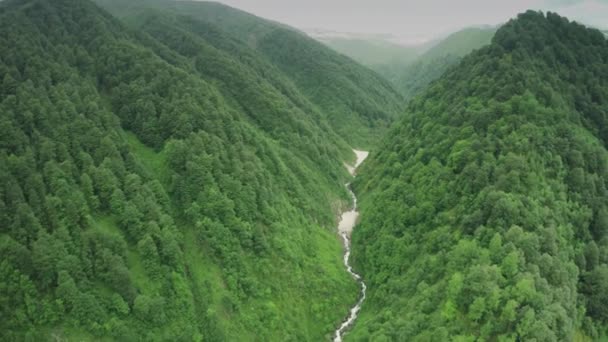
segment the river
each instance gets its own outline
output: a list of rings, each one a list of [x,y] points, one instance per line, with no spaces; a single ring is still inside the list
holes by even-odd
[[[346,186],[353,200],[353,206],[350,210],[343,212],[338,227],[338,231],[343,241],[345,251],[343,260],[347,270],[361,286],[361,293],[358,301],[350,310],[348,315],[336,331],[333,340],[335,342],[342,342],[342,338],[345,332],[352,326],[356,319],[363,303],[366,297],[366,285],[359,274],[355,273],[350,265],[351,243],[351,234],[357,220],[359,214],[357,210],[357,199],[350,186],[350,182]],[[345,165],[351,174],[355,177],[357,169],[369,155],[369,152],[365,151],[354,150],[357,157],[354,165]]]

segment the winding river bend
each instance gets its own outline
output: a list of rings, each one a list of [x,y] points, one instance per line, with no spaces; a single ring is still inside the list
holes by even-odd
[[[353,208],[347,211],[343,212],[338,227],[338,231],[342,239],[345,250],[344,257],[344,264],[347,270],[361,286],[361,294],[359,300],[351,309],[348,315],[337,330],[335,332],[333,342],[342,342],[342,336],[353,324],[357,317],[362,304],[366,297],[366,290],[367,288],[360,275],[354,272],[350,264],[351,244],[351,234],[359,214],[357,210],[357,199],[350,187],[350,182],[346,186],[353,200]],[[355,176],[356,170],[359,166],[367,157],[370,152],[364,151],[354,150],[357,157],[354,166],[346,165],[351,175]]]

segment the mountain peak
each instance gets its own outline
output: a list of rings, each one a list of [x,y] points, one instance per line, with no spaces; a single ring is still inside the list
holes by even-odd
[[[381,148],[358,174],[354,189],[360,193],[361,222],[353,236],[353,253],[364,271],[370,299],[367,314],[370,320],[352,331],[353,339],[369,336],[398,336],[402,340],[533,340],[542,341],[573,340],[575,336],[598,341],[606,334],[608,286],[600,285],[608,276],[608,258],[595,258],[595,250],[608,250],[608,150],[608,44],[599,31],[585,27],[553,13],[527,11],[498,29],[491,44],[468,55],[410,102],[406,115],[392,129]]]
[[[541,51],[544,47],[559,43],[571,46],[578,44],[584,44],[601,45],[605,44],[605,39],[599,30],[588,28],[583,25],[570,21],[566,18],[552,12],[545,13],[531,10],[526,12],[518,15],[517,18],[511,20],[498,30],[494,38],[497,43],[508,50],[512,50],[520,47],[533,51]]]

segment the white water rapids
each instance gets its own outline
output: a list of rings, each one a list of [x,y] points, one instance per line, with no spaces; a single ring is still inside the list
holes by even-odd
[[[344,264],[348,271],[361,286],[361,294],[357,303],[351,309],[348,316],[336,331],[333,340],[335,342],[342,342],[342,336],[353,324],[356,319],[361,308],[361,306],[366,297],[366,290],[367,288],[360,275],[354,272],[350,263],[351,243],[350,239],[353,228],[355,226],[357,218],[359,214],[357,210],[357,199],[350,187],[350,183],[345,185],[346,186],[353,200],[353,209],[343,212],[338,227],[338,231],[342,238],[345,250],[344,259]],[[354,176],[358,167],[367,157],[370,152],[354,150],[357,157],[355,164],[353,166],[347,165],[349,172]]]

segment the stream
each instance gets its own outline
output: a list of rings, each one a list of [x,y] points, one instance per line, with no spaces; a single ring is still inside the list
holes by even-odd
[[[355,305],[350,310],[349,314],[335,332],[333,342],[342,342],[342,338],[344,334],[353,324],[356,320],[362,304],[366,297],[366,291],[367,287],[360,275],[354,272],[350,264],[351,244],[351,234],[359,214],[357,210],[357,199],[351,188],[349,182],[346,186],[353,200],[353,206],[350,210],[343,212],[338,227],[338,231],[342,239],[345,250],[344,257],[344,264],[347,270],[351,275],[361,286],[361,294],[359,299]],[[359,166],[368,156],[370,152],[364,151],[354,150],[357,157],[354,166],[346,165],[351,175],[355,176],[356,170]]]

